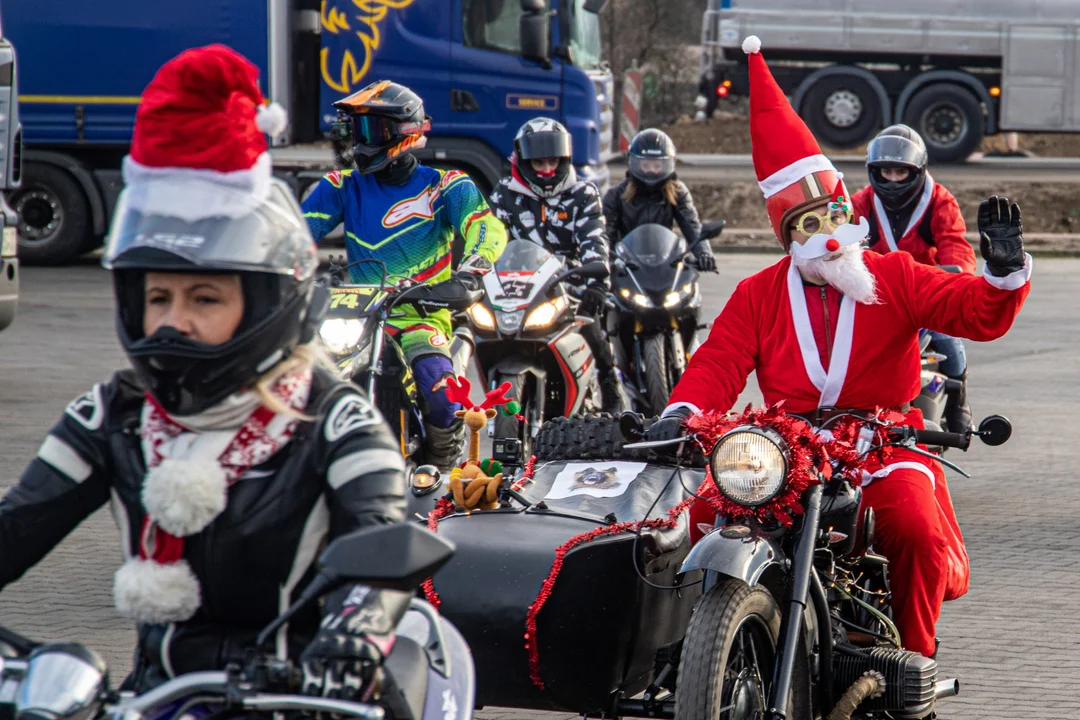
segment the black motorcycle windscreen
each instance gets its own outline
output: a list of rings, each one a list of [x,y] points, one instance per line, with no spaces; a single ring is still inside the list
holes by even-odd
[[[642,289],[648,292],[667,292],[672,288],[678,269],[672,266],[686,253],[686,241],[669,229],[657,224],[646,224],[635,228],[619,244],[615,253],[624,260],[636,264],[640,267],[632,271]]]

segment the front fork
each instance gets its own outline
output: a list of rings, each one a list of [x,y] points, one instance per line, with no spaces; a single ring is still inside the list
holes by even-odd
[[[818,536],[823,485],[817,484],[807,494],[805,500],[805,512],[802,529],[795,550],[789,582],[790,590],[786,608],[782,615],[776,663],[770,691],[768,717],[772,720],[786,720],[790,713],[789,698],[793,684],[794,669],[799,651],[799,640],[803,630],[802,625],[810,591],[814,556]],[[824,642],[831,642],[831,637],[826,633]]]

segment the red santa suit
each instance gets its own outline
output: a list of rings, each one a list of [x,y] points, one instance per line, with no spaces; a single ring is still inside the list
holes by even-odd
[[[866,251],[861,257],[876,280],[877,303],[861,304],[828,286],[807,285],[790,256],[739,283],[703,345],[693,355],[664,413],[685,405],[695,411],[729,411],[754,371],[766,404],[784,401],[786,411],[803,414],[821,407],[861,409],[900,408],[920,393],[919,328],[980,341],[996,340],[1010,328],[1029,291],[1030,256],[1024,269],[1007,277],[950,273],[916,262],[909,253],[878,254]],[[864,504],[874,508],[877,521],[875,548],[890,560],[892,607],[905,646],[928,656],[935,651],[935,626],[943,600],[961,596],[968,588],[969,563],[940,463],[900,448],[871,456],[864,482]],[[821,166],[817,144],[777,87],[750,37],[743,46],[750,53],[751,127],[757,173],[777,235],[787,248],[787,227],[805,208],[830,200],[823,189],[836,171]],[[837,240],[815,236],[789,249],[801,257],[820,257],[841,247]],[[922,428],[920,411],[906,410],[906,423]]]
[[[851,198],[855,216],[868,218],[873,225],[870,249],[882,254],[898,250],[909,252],[919,263],[931,265],[957,265],[966,273],[975,273],[976,261],[973,249],[965,237],[966,226],[957,202],[953,194],[927,174],[923,190],[901,236],[896,238],[883,205],[869,184]],[[923,236],[922,229],[929,229],[930,243]]]

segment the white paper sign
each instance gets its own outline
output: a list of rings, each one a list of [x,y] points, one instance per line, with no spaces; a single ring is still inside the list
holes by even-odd
[[[556,477],[546,498],[554,500],[580,495],[588,495],[594,497],[615,497],[624,493],[633,481],[647,467],[645,463],[598,461],[593,463],[568,463]]]

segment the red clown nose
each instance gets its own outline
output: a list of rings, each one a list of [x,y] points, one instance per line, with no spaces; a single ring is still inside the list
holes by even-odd
[[[834,238],[830,238],[825,245],[826,249],[830,252],[834,252],[840,249],[840,242]]]

